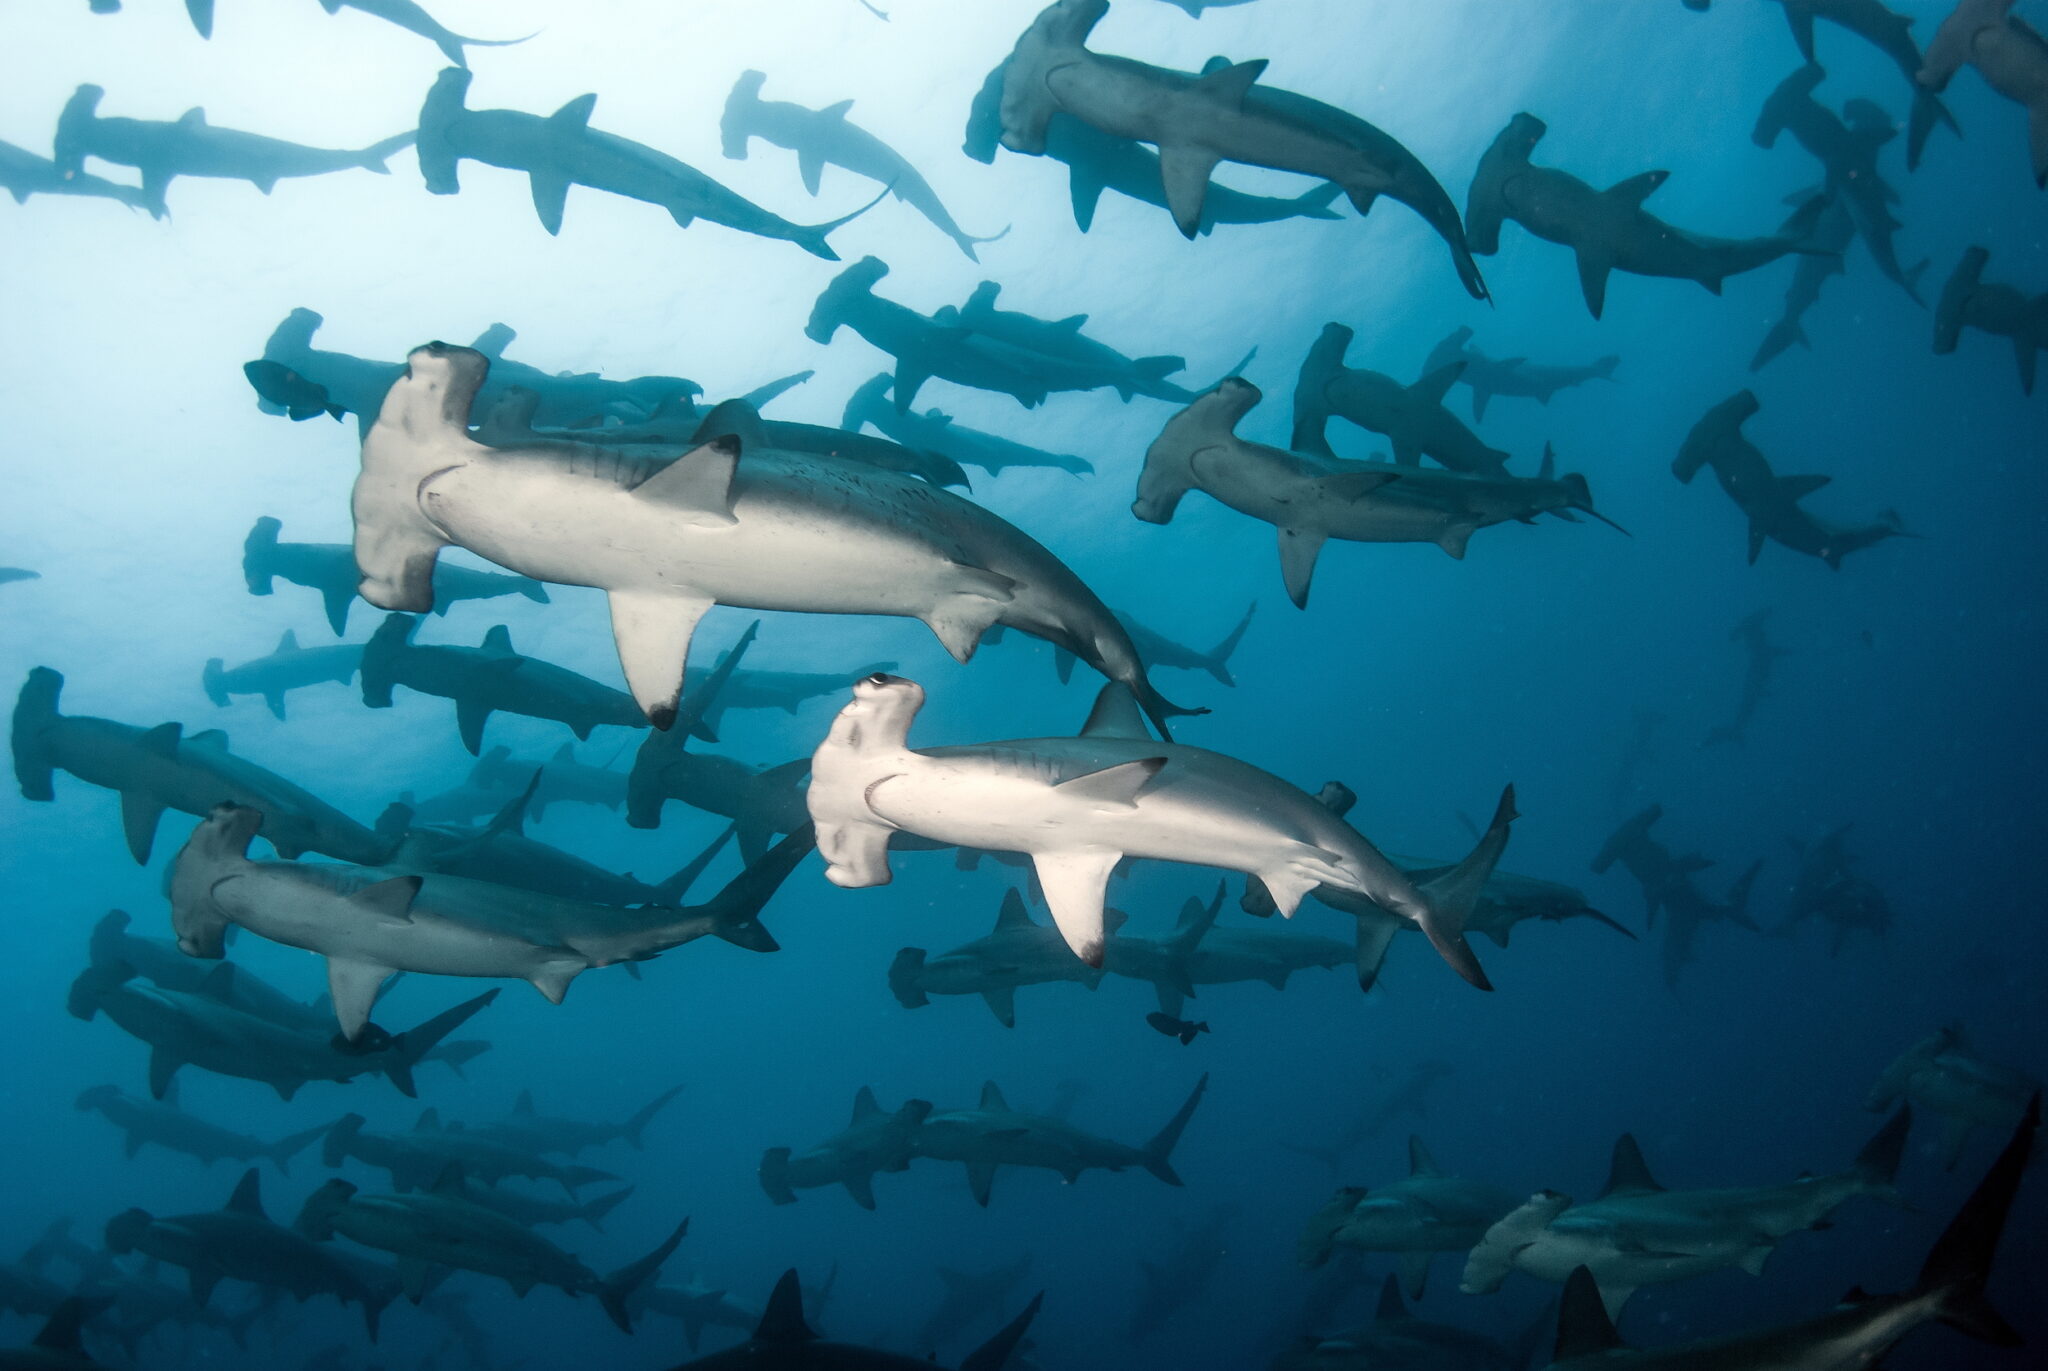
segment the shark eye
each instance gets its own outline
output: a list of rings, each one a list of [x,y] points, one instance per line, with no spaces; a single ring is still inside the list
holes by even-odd
[[[892,678],[885,673],[877,672],[866,677],[865,683],[874,686],[885,686],[889,684]]]

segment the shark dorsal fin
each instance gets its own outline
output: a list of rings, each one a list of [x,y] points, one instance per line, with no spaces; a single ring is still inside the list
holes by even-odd
[[[1220,909],[1225,890],[1223,883],[1219,882],[1218,891],[1206,906],[1198,897],[1189,897],[1184,903],[1177,920],[1176,928],[1184,930],[1204,921],[1213,922]]]
[[[550,116],[550,123],[579,128],[587,128],[597,97],[596,93],[586,93],[567,102]]]
[[[203,107],[195,106],[185,112],[178,121],[181,125],[192,126],[205,126],[208,121]]]
[[[1668,179],[1669,172],[1664,170],[1652,170],[1635,175],[1617,183],[1604,192],[1605,196],[1632,207],[1639,207],[1645,199]]]
[[[856,1095],[852,1113],[852,1122],[856,1124],[883,1112],[871,1087],[863,1086]]]
[[[1778,478],[1777,483],[1778,490],[1790,501],[1797,501],[1829,484],[1832,479],[1829,475],[1797,475]]]
[[[1554,446],[1546,440],[1542,460],[1538,474],[1538,479],[1545,480],[1553,479],[1555,472],[1555,463]]]
[[[999,1087],[992,1080],[984,1083],[980,1097],[979,1108],[985,1111],[1000,1112],[1010,1112],[1006,1101]]]
[[[1444,1174],[1427,1149],[1418,1135],[1410,1135],[1409,1144],[1410,1177],[1440,1177]]]
[[[797,1272],[792,1268],[784,1273],[777,1283],[754,1335],[754,1342],[786,1347],[815,1340],[818,1336],[805,1322],[802,1305],[802,1292]]]
[[[551,759],[553,764],[575,763],[576,759],[573,743],[564,742],[558,749]]]
[[[1465,359],[1460,358],[1428,373],[1408,388],[1409,394],[1441,406],[1450,388],[1464,372],[1468,364]]]
[[[138,740],[139,745],[162,756],[174,756],[182,736],[182,724],[175,722],[168,722],[146,730]]]
[[[516,338],[516,331],[499,321],[491,325],[470,344],[473,349],[484,354],[493,360],[500,360],[506,347]]]
[[[1268,65],[1265,59],[1250,61],[1206,69],[1193,85],[1192,93],[1218,101],[1231,109],[1240,109],[1246,96]]]
[[[1589,1270],[1583,1264],[1572,1271],[1565,1284],[1560,1307],[1554,1360],[1559,1363],[1606,1353],[1623,1345],[1607,1312],[1597,1283]]]
[[[1625,1133],[1618,1138],[1614,1148],[1609,1177],[1601,1193],[1602,1197],[1619,1194],[1662,1192],[1663,1188],[1650,1173],[1639,1146],[1633,1134]]]
[[[423,1111],[415,1125],[414,1132],[427,1132],[440,1131],[442,1126],[437,1107],[430,1106]]]
[[[517,655],[510,638],[508,625],[499,624],[488,630],[480,646],[480,650],[489,655],[499,657],[508,657]]]
[[[1134,696],[1126,686],[1113,682],[1103,686],[1081,731],[1081,737],[1106,737],[1151,740],[1151,735]]]
[[[770,446],[765,426],[757,409],[744,400],[734,399],[721,402],[706,413],[692,438],[693,443],[701,445],[722,437],[736,437],[744,450],[757,447],[765,448]]]
[[[261,1201],[260,1172],[253,1167],[243,1174],[225,1205],[225,1211],[261,1218],[266,1217]]]
[[[1397,1275],[1389,1272],[1382,1287],[1376,1312],[1376,1319],[1383,1320],[1406,1318],[1408,1311],[1400,1293],[1399,1279]]]
[[[999,932],[1034,926],[1021,895],[1014,887],[1005,891],[994,927]]]
[[[533,1099],[530,1090],[521,1090],[513,1109],[515,1115],[531,1117],[536,1113]]]
[[[93,1307],[77,1295],[64,1299],[53,1312],[32,1341],[31,1347],[45,1351],[72,1354],[82,1357],[83,1349],[80,1333],[82,1324],[90,1315]]]
[[[817,112],[821,117],[831,119],[843,119],[849,112],[855,103],[854,99],[847,99],[826,107]]]
[[[287,629],[279,641],[275,650],[279,655],[299,651],[299,645],[294,630]]]

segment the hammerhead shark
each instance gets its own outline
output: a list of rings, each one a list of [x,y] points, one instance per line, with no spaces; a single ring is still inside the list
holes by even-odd
[[[1984,247],[1974,245],[1966,250],[1944,288],[1936,309],[1933,351],[1943,355],[1955,352],[1963,329],[1970,328],[2007,339],[2013,348],[2024,395],[2032,395],[2040,352],[2048,349],[2048,291],[2030,296],[2008,284],[1983,281],[1982,274],[1990,255]]]

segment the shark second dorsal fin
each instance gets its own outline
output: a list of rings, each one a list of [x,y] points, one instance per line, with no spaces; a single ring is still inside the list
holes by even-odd
[[[1410,1177],[1439,1177],[1444,1174],[1426,1148],[1418,1135],[1411,1135],[1409,1142]]]
[[[1034,926],[1020,893],[1013,887],[1005,891],[995,926],[997,932],[1030,927]]]
[[[1663,1188],[1650,1173],[1637,1141],[1631,1133],[1625,1133],[1618,1138],[1614,1148],[1609,1177],[1601,1193],[1602,1197],[1619,1194],[1662,1192]]]
[[[984,1082],[978,1106],[981,1110],[995,1112],[1010,1112],[1009,1107],[999,1087],[992,1081]]]
[[[857,1124],[882,1112],[877,1099],[871,1087],[863,1086],[856,1095],[851,1118],[852,1123]]]
[[[266,1217],[261,1201],[260,1172],[253,1166],[243,1174],[224,1207],[226,1211],[261,1218]]]
[[[784,1273],[774,1288],[765,1311],[754,1333],[754,1342],[784,1348],[816,1340],[817,1335],[804,1320],[801,1286],[797,1272],[792,1268]]]
[[[1560,1306],[1554,1360],[1559,1363],[1600,1355],[1623,1346],[1606,1309],[1599,1287],[1590,1271],[1583,1265],[1572,1271],[1565,1284]]]
[[[1129,688],[1113,681],[1102,688],[1081,731],[1081,737],[1112,737],[1150,740],[1152,736],[1147,727],[1143,714]]]

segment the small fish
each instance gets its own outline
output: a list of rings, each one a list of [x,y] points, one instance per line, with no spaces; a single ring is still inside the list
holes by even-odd
[[[1211,1032],[1208,1022],[1196,1022],[1180,1019],[1160,1011],[1153,1011],[1146,1016],[1146,1022],[1158,1032],[1169,1037],[1177,1037],[1183,1046],[1190,1045],[1198,1034]]]

